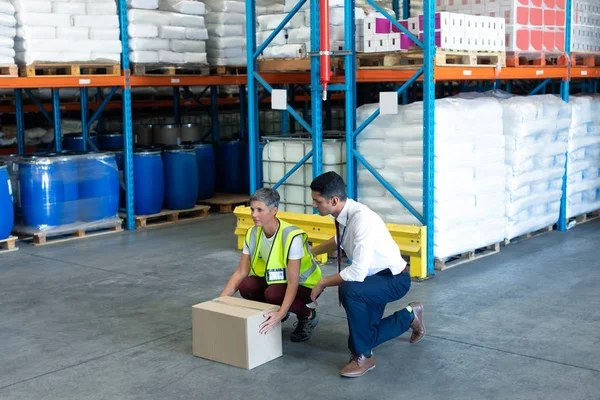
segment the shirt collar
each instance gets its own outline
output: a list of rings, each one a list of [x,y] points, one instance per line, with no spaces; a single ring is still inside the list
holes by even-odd
[[[338,223],[344,226],[347,226],[347,223],[350,216],[350,209],[352,205],[354,202],[352,199],[348,198],[342,210],[336,219]]]

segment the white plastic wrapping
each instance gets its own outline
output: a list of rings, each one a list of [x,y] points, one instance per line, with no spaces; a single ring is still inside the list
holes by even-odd
[[[159,50],[158,53],[159,62],[163,63],[174,64],[181,64],[185,62],[185,59],[183,54],[177,53],[171,51],[165,50]]]
[[[246,58],[246,48],[227,48],[225,49],[209,49],[209,53],[212,58]]]
[[[115,2],[100,3],[88,2],[86,5],[86,15],[117,15],[117,7]]]
[[[159,5],[159,0],[127,0],[127,4],[128,8],[130,8],[152,10],[158,9]]]
[[[158,52],[154,51],[132,51],[129,53],[130,57],[130,62],[137,63],[155,64],[159,62]]]
[[[302,58],[306,56],[306,49],[304,45],[300,44],[289,44],[281,46],[271,46],[266,48],[263,52],[264,58],[274,59],[279,58]]]
[[[278,46],[284,45],[289,43],[290,44],[295,44],[289,42],[286,38],[286,30],[282,30],[278,35],[276,35],[269,45]],[[274,32],[272,31],[265,31],[261,32],[257,32],[256,39],[259,46]],[[300,44],[305,42],[301,42]]]
[[[207,42],[208,48],[220,49],[233,48],[245,48],[246,44],[245,38],[239,38],[233,37],[221,38],[218,37],[214,38],[209,38]]]
[[[209,57],[208,60],[209,65],[214,66],[243,66],[247,64],[247,58],[243,57],[244,58],[227,58]]]
[[[52,7],[53,3],[49,1],[33,1],[13,0],[14,10],[18,12],[27,12],[48,13],[52,13]],[[8,3],[1,3],[4,4],[10,4]],[[4,13],[7,14],[12,14],[10,13]]]
[[[246,21],[245,14],[229,13],[224,13],[218,12],[220,13],[210,13],[204,16],[206,24],[231,25],[244,25]]]
[[[211,37],[240,37],[245,35],[245,29],[244,25],[238,24],[235,25],[231,24],[226,25],[216,24],[207,24],[206,27],[208,32]],[[259,35],[257,32],[257,39]]]
[[[246,13],[245,5],[245,1],[230,1],[226,0],[224,1],[218,0],[205,0],[204,2],[206,6],[208,12],[235,13],[242,14]]]
[[[57,2],[53,2],[52,5],[52,13],[55,14],[78,15],[86,15],[86,3],[75,3]]]
[[[169,45],[170,50],[175,52],[182,53],[206,53],[206,42],[202,41],[184,40],[169,40]]]
[[[133,51],[147,51],[151,50],[155,51],[162,50],[169,50],[169,40],[164,39],[136,38],[130,38],[129,43],[129,49]]]
[[[71,17],[68,15],[51,14],[30,12],[17,12],[15,16],[17,23],[21,26],[30,26],[63,27],[71,27]],[[0,25],[3,25],[2,21],[3,19],[2,15],[0,15]],[[14,26],[14,22],[13,25],[7,25],[10,26]]]
[[[127,12],[129,23],[137,23],[157,25],[163,25],[180,26],[196,28],[205,28],[205,21],[203,16],[187,15],[174,13],[170,12],[149,10],[131,9]]]
[[[0,35],[3,36],[11,38],[14,38],[16,35],[16,28],[14,27],[0,26]]]
[[[60,63],[69,62],[87,62],[91,60],[91,52],[67,52],[63,53],[43,51],[38,52],[30,51],[25,52],[17,52],[14,59],[20,64],[32,64],[38,62],[56,62]]]
[[[15,60],[15,58],[14,57],[0,56],[0,63],[3,64],[13,64]]]
[[[54,40],[15,40],[15,47],[16,51],[39,52],[45,52],[51,49],[56,52],[90,53],[92,49],[96,52],[117,53],[121,53],[121,45],[120,41],[98,40],[99,41],[89,40],[52,39]],[[77,61],[91,61],[87,60],[78,59]]]
[[[183,62],[186,64],[208,65],[207,57],[207,53],[183,53]]]
[[[206,11],[204,3],[198,1],[188,0],[160,0],[159,5],[159,9],[165,11],[177,12],[177,13],[193,15],[204,15]]]
[[[13,48],[7,47],[0,47],[0,56],[5,57],[9,57],[11,58],[15,56],[15,51]]]
[[[185,38],[189,40],[208,40],[209,37],[208,32],[205,28],[186,28],[185,31]]]
[[[600,96],[596,95],[571,96],[572,115],[569,133],[567,173],[567,197],[566,210],[567,218],[571,218],[600,209]]]
[[[61,27],[56,29],[56,38],[61,39],[80,40],[85,39],[89,37],[89,28],[71,27],[67,28]]]
[[[287,16],[289,14],[276,14],[272,15],[265,15],[257,17],[257,31],[271,31],[276,29]],[[297,28],[305,26],[304,21],[304,13],[299,12],[286,24],[285,28]]]
[[[105,15],[79,15],[72,17],[73,23],[72,25],[77,27],[100,28],[119,28],[119,23],[118,16],[114,15],[109,16]]]
[[[159,32],[158,30],[158,26],[150,24],[138,23],[132,23],[128,25],[128,31],[129,37],[134,38],[154,38],[158,37]]]
[[[120,40],[120,30],[113,28],[106,29],[98,28],[91,28],[89,32],[89,38],[92,40]]]
[[[504,238],[504,149],[501,106],[496,99],[468,100],[454,99],[436,100],[435,131],[435,176],[434,181],[435,239],[434,256],[441,259],[499,242]],[[397,115],[381,115],[360,134],[357,145],[364,158],[421,214],[423,197],[423,105],[419,102],[400,107]],[[417,220],[364,168],[360,168],[358,178],[359,199],[381,215],[386,222],[404,224],[418,224]],[[363,123],[377,108],[379,104],[360,106],[357,111],[357,124]]]
[[[119,53],[93,52],[91,54],[91,59],[96,62],[106,62],[119,63],[121,60],[121,54]]]
[[[168,26],[158,26],[158,37],[165,39],[179,39],[181,40],[186,38],[186,27]]]
[[[14,46],[14,39],[6,37],[0,36],[0,47],[4,47],[12,49]]]

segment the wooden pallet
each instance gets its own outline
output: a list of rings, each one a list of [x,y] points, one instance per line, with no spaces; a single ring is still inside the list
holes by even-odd
[[[93,75],[116,76],[121,76],[121,68],[119,64],[99,63],[36,63],[36,64],[20,66],[20,75],[26,77],[53,76],[70,76]]]
[[[197,205],[195,207],[185,210],[164,210],[157,214],[145,215],[136,215],[135,218],[136,228],[141,228],[154,227],[184,221],[191,221],[206,218],[208,215],[210,207]],[[120,214],[121,218],[126,218],[126,214]]]
[[[414,68],[424,65],[424,53],[422,49],[410,49],[412,50],[406,51],[375,53],[357,53],[357,68],[364,69],[375,69]],[[435,60],[437,66],[462,66],[475,67],[506,66],[506,54],[502,52],[462,51],[440,49],[436,49]]]
[[[593,54],[575,53],[571,53],[571,67],[600,67],[600,54]]]
[[[306,72],[311,70],[311,61],[309,56],[305,58],[285,59],[259,59],[257,62],[257,68],[259,72]],[[331,58],[331,65],[334,70],[343,70],[343,59],[339,58]]]
[[[491,255],[496,254],[500,251],[500,243],[495,243],[495,244],[476,249],[451,257],[446,260],[442,260],[436,259],[434,265],[436,270],[444,271],[444,270],[455,267],[459,265],[477,260]]]
[[[249,196],[242,194],[236,194],[216,193],[214,197],[210,199],[198,201],[198,204],[204,204],[209,206],[213,206],[218,209],[219,213],[223,214],[228,213],[233,213],[235,206],[242,205],[249,205]]]
[[[117,224],[106,225],[102,227],[94,226],[91,224],[87,227],[84,226],[78,229],[61,232],[49,232],[51,233],[41,232],[32,234],[16,232],[23,240],[32,239],[31,244],[35,246],[43,246],[52,244],[61,243],[87,238],[101,236],[123,231],[120,220]]]
[[[523,240],[539,236],[553,231],[554,229],[553,225],[551,225],[535,231],[525,234],[516,237],[511,239],[505,239],[504,242],[505,246],[519,242]]]
[[[247,74],[247,67],[245,66],[209,66],[211,75],[243,75]]]
[[[568,66],[568,60],[563,53],[545,53],[511,52],[507,52],[506,57],[506,66],[511,67],[525,67],[558,66],[563,67]]]
[[[0,241],[0,254],[3,253],[10,252],[18,250],[16,246],[16,240],[19,238],[12,236],[10,236],[10,237],[4,240]]]
[[[596,219],[600,218],[600,210],[599,210],[597,211],[596,211],[580,215],[569,219],[567,225],[571,224],[575,224],[576,225],[581,224],[592,221]]]
[[[192,64],[178,65],[148,64],[133,64],[133,75],[140,76],[178,76],[182,75],[205,76],[210,75],[210,68],[204,65],[196,65]]]
[[[10,77],[18,77],[18,66],[14,64],[6,64],[4,65],[0,65],[0,77],[5,77],[3,78]]]

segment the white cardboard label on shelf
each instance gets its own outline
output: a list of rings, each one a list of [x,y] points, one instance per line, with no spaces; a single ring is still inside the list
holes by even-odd
[[[79,84],[84,85],[90,84],[91,82],[91,80],[89,79],[80,79],[79,82]]]
[[[380,110],[380,114],[385,115],[394,115],[398,114],[398,95],[396,91],[392,92],[380,92],[380,99],[379,104]]]
[[[272,90],[271,99],[271,105],[273,110],[286,110],[287,108],[287,90],[283,89],[274,89]]]
[[[583,71],[582,69],[581,74],[583,76],[587,76],[588,72],[587,71]]]
[[[472,75],[472,71],[470,70],[463,70],[463,75],[466,76],[470,76]]]
[[[544,70],[537,70],[536,72],[536,76],[537,75],[539,76],[544,75]]]
[[[180,83],[180,79],[174,78],[172,78],[171,81],[171,83]]]

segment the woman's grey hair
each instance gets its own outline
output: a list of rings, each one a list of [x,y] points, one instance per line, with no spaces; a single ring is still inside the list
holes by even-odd
[[[279,207],[280,200],[280,196],[278,192],[274,189],[270,188],[260,188],[250,197],[250,201],[259,201],[265,203],[270,210],[275,207]]]

